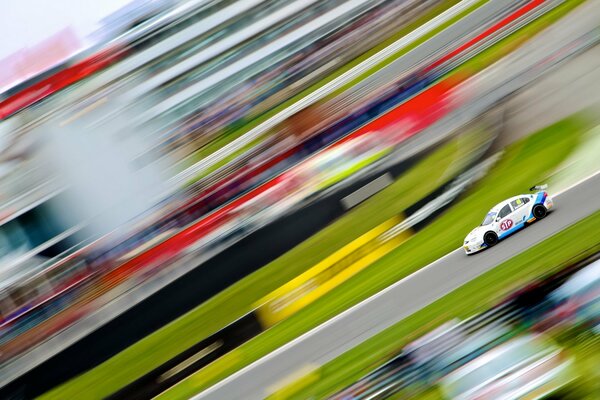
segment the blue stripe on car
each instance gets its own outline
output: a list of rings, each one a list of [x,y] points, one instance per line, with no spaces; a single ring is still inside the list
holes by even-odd
[[[535,202],[535,204],[542,204],[544,203],[547,196],[547,193],[545,192],[538,192],[537,195]]]

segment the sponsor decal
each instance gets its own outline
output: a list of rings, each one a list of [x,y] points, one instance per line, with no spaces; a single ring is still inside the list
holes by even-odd
[[[508,220],[504,220],[500,225],[500,229],[504,231],[509,230],[513,225],[513,221],[510,219],[506,219]]]

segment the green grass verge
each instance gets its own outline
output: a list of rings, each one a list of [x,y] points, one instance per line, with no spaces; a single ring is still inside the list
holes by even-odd
[[[471,281],[344,354],[321,368],[319,382],[313,383],[310,387],[296,393],[292,398],[324,398],[332,393],[349,385],[393,355],[404,345],[444,322],[454,318],[463,319],[489,308],[519,287],[534,279],[565,267],[569,263],[577,262],[600,250],[600,243],[596,234],[600,229],[600,211],[580,221]],[[426,398],[437,398],[436,391],[425,393]]]
[[[600,158],[597,157],[600,152],[600,125],[598,125],[585,134],[583,139],[584,144],[579,147],[577,151],[570,156],[568,160],[565,160],[563,167],[550,179],[549,184],[555,190],[561,190],[566,188],[572,183],[580,180],[594,172],[600,170]]]
[[[115,356],[99,366],[77,377],[47,394],[45,398],[97,398],[104,397],[136,379],[251,310],[253,303],[362,234],[401,212],[436,188],[447,179],[461,169],[470,150],[488,137],[479,127],[461,136],[457,137],[415,165],[389,187],[345,215],[326,228],[273,262],[233,285],[185,315]]]
[[[188,378],[164,394],[163,398],[187,398],[291,340],[353,305],[435,260],[459,246],[463,238],[473,226],[477,225],[487,210],[499,201],[516,193],[525,191],[531,184],[545,179],[575,148],[584,129],[584,123],[575,116],[562,121],[510,146],[498,164],[480,184],[462,201],[397,249],[299,312]],[[439,240],[439,236],[457,238],[456,242]],[[384,211],[386,207],[373,210],[371,218]],[[350,223],[365,223],[357,219]],[[311,252],[307,251],[306,258],[310,257]]]
[[[247,122],[239,128],[232,131],[223,131],[216,139],[192,154],[186,160],[184,165],[189,166],[199,161],[228,144],[296,102],[322,87],[391,44],[456,4],[461,0],[448,0],[433,8],[419,18],[413,21],[383,42],[343,66],[327,77],[312,85],[283,103]],[[456,22],[490,0],[480,0],[469,8],[424,36],[389,56],[335,92],[333,96],[348,88],[384,67]],[[195,176],[191,181],[196,181],[222,166],[262,140],[261,137],[254,142],[244,147],[234,154]]]

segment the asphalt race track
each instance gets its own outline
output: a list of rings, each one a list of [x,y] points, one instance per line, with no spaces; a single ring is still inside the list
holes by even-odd
[[[546,218],[511,236],[492,248],[472,256],[466,256],[462,248],[456,250],[362,302],[266,356],[196,396],[194,399],[263,399],[272,390],[273,386],[307,366],[323,365],[355,346],[396,323],[458,287],[600,209],[600,173],[556,196],[556,209]],[[459,246],[463,238],[454,238]]]

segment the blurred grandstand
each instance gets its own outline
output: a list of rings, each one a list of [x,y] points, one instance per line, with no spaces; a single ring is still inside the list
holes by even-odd
[[[411,163],[423,157],[492,107],[473,108],[467,118],[457,111],[484,98],[463,75],[447,77],[448,72],[555,7],[563,1],[497,1],[471,25],[445,35],[438,29],[481,4],[475,1],[451,2],[440,0],[291,0],[167,0],[147,2],[134,1],[101,21],[102,28],[91,35],[95,45],[71,56],[0,93],[0,330],[0,363],[14,374],[0,383],[4,386],[90,333],[83,323],[128,294],[141,301],[240,240],[332,193],[355,194],[356,188],[393,169],[396,177]],[[447,185],[483,158],[495,137],[483,135],[433,193],[439,194]],[[412,57],[394,59],[399,33],[448,7],[446,18],[411,37]],[[43,344],[79,328],[72,338],[32,361],[23,361]],[[132,302],[92,325],[94,329],[136,304]],[[438,41],[425,40],[436,33]],[[105,359],[117,350],[106,351]]]
[[[107,230],[89,230],[90,219],[64,216],[64,205],[91,200],[87,195],[73,195],[58,170],[51,156],[40,155],[41,135],[49,129],[75,123],[77,128],[112,137],[111,143],[120,144],[122,135],[138,135],[154,144],[130,155],[138,169],[167,156],[173,175],[179,170],[178,160],[267,112],[385,39],[401,27],[424,13],[439,2],[353,1],[326,2],[315,6],[305,2],[257,1],[252,3],[208,2],[164,3],[164,10],[153,17],[154,9],[138,14],[113,15],[104,21],[114,27],[113,37],[55,67],[6,91],[0,104],[5,150],[3,233],[3,273],[11,278],[2,281],[2,359],[6,361],[91,311],[91,302],[125,279],[136,283],[134,271],[144,266],[140,274],[147,279],[149,270],[178,255],[188,245],[217,240],[257,211],[257,205],[236,209],[241,200],[203,220],[199,218],[293,165],[349,132],[357,122],[345,121],[332,133],[321,133],[328,125],[317,125],[309,132],[292,124],[264,133],[259,149],[250,148],[227,164],[226,169],[185,189],[182,181],[174,181],[167,198],[161,195],[155,199],[157,207],[150,214],[141,209],[128,215],[134,223],[105,237]],[[279,210],[286,211],[281,200],[295,192],[294,179],[278,178],[283,187],[258,209],[277,204]],[[136,121],[114,131],[107,121],[123,113]],[[318,179],[313,185],[302,184],[307,194],[296,195],[295,203],[320,186]],[[393,144],[374,143],[358,150],[357,156],[375,145],[382,150]],[[255,169],[246,167],[249,155],[255,158]],[[194,222],[186,234],[172,235]],[[343,158],[353,148],[339,147]],[[131,29],[112,23],[130,21]],[[104,205],[89,214],[106,212]],[[224,65],[230,73],[223,77]],[[93,110],[100,104],[102,113]],[[105,275],[119,266],[118,272]],[[320,133],[321,138],[307,140]],[[370,40],[355,41],[359,36]]]

